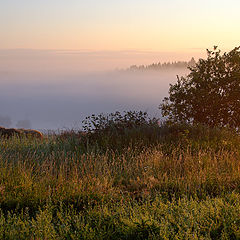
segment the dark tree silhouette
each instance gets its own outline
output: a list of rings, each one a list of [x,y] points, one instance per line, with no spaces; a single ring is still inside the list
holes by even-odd
[[[130,66],[131,67],[125,70],[127,71],[149,71],[149,70],[153,71],[157,71],[169,69],[178,68],[184,68],[191,67],[195,66],[196,63],[194,58],[192,58],[189,62],[185,61],[166,62],[162,63],[155,63],[148,65],[139,65],[141,66],[134,65]]]
[[[221,51],[215,46],[213,50],[207,50],[207,60],[202,59],[193,67],[189,67],[191,73],[186,77],[178,77],[177,83],[173,85],[170,85],[169,93],[169,97],[166,97],[160,107],[163,116],[168,117],[169,121],[178,122],[199,123],[206,124],[210,126],[217,126],[221,127],[226,126],[237,129],[240,127],[240,50],[239,52],[240,47],[235,48],[227,53],[221,54]]]

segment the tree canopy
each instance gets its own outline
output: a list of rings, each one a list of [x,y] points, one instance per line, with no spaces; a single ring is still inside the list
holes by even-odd
[[[177,122],[198,123],[221,127],[226,126],[237,129],[240,129],[240,47],[237,47],[227,53],[222,53],[216,46],[211,50],[207,50],[207,59],[200,59],[195,66],[189,67],[190,73],[185,77],[177,77],[177,84],[170,84],[169,97],[165,97],[160,107],[163,116],[168,118],[169,121]]]

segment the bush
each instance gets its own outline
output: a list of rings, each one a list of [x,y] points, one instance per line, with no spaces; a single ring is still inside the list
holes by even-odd
[[[122,114],[118,112],[107,114],[93,115],[86,118],[83,122],[83,129],[86,133],[89,143],[95,143],[101,148],[119,149],[128,146],[132,144],[141,142],[145,144],[149,143],[154,140],[159,129],[158,119],[154,118],[150,118],[146,112],[138,111],[126,111]]]

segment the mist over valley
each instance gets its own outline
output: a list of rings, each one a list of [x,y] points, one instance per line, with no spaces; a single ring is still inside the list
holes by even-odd
[[[0,59],[2,63],[0,71],[0,106],[1,112],[0,117],[0,125],[4,125],[7,127],[32,127],[38,129],[51,129],[76,128],[81,127],[81,121],[87,116],[93,114],[130,110],[139,110],[148,111],[152,116],[160,117],[160,112],[158,107],[163,98],[167,95],[170,83],[176,82],[176,75],[186,75],[188,71],[186,67],[168,68],[157,71],[138,71],[116,70],[117,63],[120,69],[128,69],[132,64],[122,64],[123,53],[119,55],[119,59],[111,53],[99,54],[101,57],[94,54],[71,54],[71,58],[67,55],[63,54],[59,56],[53,53],[37,51],[19,51],[1,52]],[[125,57],[130,58],[132,63],[142,63],[147,65],[159,62],[160,56],[155,56],[150,59],[150,55],[145,53],[141,56],[132,53]],[[11,120],[7,125],[1,120],[7,117]],[[89,63],[89,67],[83,67]],[[6,66],[6,62],[11,63]]]

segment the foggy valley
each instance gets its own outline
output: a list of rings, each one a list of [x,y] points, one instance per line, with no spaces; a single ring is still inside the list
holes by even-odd
[[[121,64],[121,54],[117,62],[112,63],[111,59],[118,59],[108,53],[108,59],[103,61],[102,71],[99,70],[100,63],[104,57],[103,53],[101,58],[95,55],[79,54],[77,60],[75,56],[65,58],[65,55],[60,57],[47,53],[24,52],[23,50],[19,52],[17,51],[18,58],[16,58],[16,53],[12,53],[14,57],[14,62],[8,52],[8,57],[1,52],[0,91],[0,125],[4,125],[7,127],[32,127],[38,129],[50,129],[79,128],[83,119],[87,116],[92,114],[105,113],[128,110],[139,110],[148,111],[152,116],[160,117],[160,112],[158,107],[163,97],[167,96],[169,84],[176,82],[176,75],[184,75],[189,71],[185,68],[168,69],[160,71],[133,72],[127,71],[109,70],[116,69],[117,63],[119,67],[128,67],[132,64],[125,65]],[[137,58],[133,53],[131,59],[132,63],[150,63],[157,62],[157,57],[150,59],[144,55]],[[86,60],[89,65],[88,69],[86,66]]]

